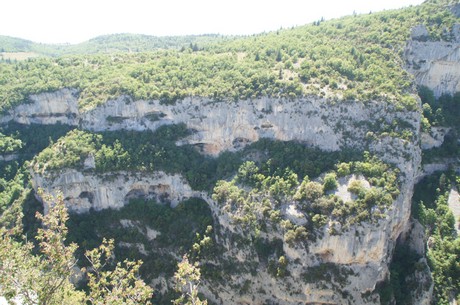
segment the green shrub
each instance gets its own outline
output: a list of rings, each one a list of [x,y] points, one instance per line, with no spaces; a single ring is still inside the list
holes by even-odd
[[[323,186],[324,192],[332,191],[338,187],[337,177],[335,173],[329,173],[327,174],[326,174],[323,180]]]
[[[352,193],[358,196],[361,196],[365,191],[365,189],[362,182],[359,180],[354,180],[350,182],[348,187],[347,190]]]

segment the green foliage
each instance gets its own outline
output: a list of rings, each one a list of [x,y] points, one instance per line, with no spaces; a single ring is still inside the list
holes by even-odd
[[[26,188],[26,181],[28,181],[28,173],[25,168],[21,168],[11,180],[0,179],[0,215],[9,207],[13,204],[13,202],[19,198]]]
[[[336,177],[337,177],[335,173],[330,173],[326,174],[323,180],[323,188],[325,192],[330,191],[331,191],[337,188],[338,184]]]
[[[393,256],[390,266],[390,274],[389,279],[378,288],[380,296],[381,302],[383,305],[390,304],[392,299],[396,300],[396,304],[407,305],[413,304],[412,296],[418,293],[422,292],[416,289],[429,289],[429,287],[421,287],[416,278],[413,278],[416,271],[420,271],[420,264],[418,263],[420,256],[406,245],[401,244],[397,244]]]
[[[239,182],[251,185],[256,183],[258,178],[257,175],[259,169],[253,161],[247,161],[240,166],[238,170],[238,174],[237,174]]]
[[[89,157],[94,157],[96,167],[85,170],[101,173],[115,171],[155,171],[160,170],[170,173],[181,173],[194,189],[205,190],[211,190],[218,179],[226,178],[236,172],[242,161],[243,156],[249,156],[256,151],[263,152],[262,158],[268,161],[263,163],[262,173],[269,175],[282,176],[286,174],[282,169],[291,168],[293,172],[273,184],[271,192],[276,193],[287,184],[297,183],[297,179],[293,175],[310,175],[317,176],[322,172],[333,168],[335,160],[349,160],[356,157],[357,153],[353,151],[347,151],[324,153],[318,149],[306,147],[302,144],[277,141],[263,139],[246,147],[243,151],[234,153],[224,152],[216,158],[207,157],[199,153],[197,149],[190,145],[176,146],[175,141],[190,134],[184,124],[159,127],[155,132],[118,131],[114,132],[94,133],[78,130],[73,130],[36,156],[32,165],[35,171],[52,175],[66,168],[83,168],[84,161]],[[248,163],[240,171],[240,179],[246,179],[247,184],[258,177],[251,177],[251,170],[254,170],[254,164]]]
[[[420,86],[418,89],[418,94],[422,102],[422,104],[433,105],[435,105],[436,101],[434,94],[432,90],[425,86]]]
[[[366,178],[370,184],[369,188],[352,186],[351,189],[358,192],[356,200],[348,202],[344,202],[335,194],[325,195],[324,190],[334,191],[338,185],[335,172],[328,173],[325,178],[327,188],[315,181],[310,181],[307,176],[300,183],[296,174],[287,168],[283,173],[280,168],[272,175],[265,173],[266,164],[257,165],[253,162],[244,163],[233,180],[229,181],[222,180],[217,182],[212,197],[218,204],[223,205],[223,209],[230,214],[235,224],[242,227],[246,231],[257,238],[263,231],[284,229],[284,240],[292,246],[309,238],[315,237],[317,230],[329,223],[340,222],[343,230],[353,223],[376,220],[385,216],[385,212],[399,193],[398,188],[398,171],[365,152],[363,161],[350,162],[347,166],[352,174],[359,174]],[[302,216],[307,219],[308,227],[295,225],[285,218],[282,207],[290,203],[302,212]],[[332,223],[329,229],[335,234],[339,232]]]
[[[388,100],[403,108],[414,109],[415,99],[410,96],[412,79],[403,68],[402,54],[411,28],[421,22],[427,26],[432,39],[448,39],[441,34],[444,28],[449,28],[457,21],[443,4],[428,2],[419,6],[367,15],[353,16],[322,22],[316,26],[311,25],[246,37],[179,37],[159,38],[136,35],[116,35],[97,38],[79,46],[61,47],[59,51],[47,46],[42,46],[42,53],[81,53],[85,47],[88,53],[100,52],[102,47],[110,51],[141,51],[141,53],[116,53],[108,55],[72,55],[53,58],[37,58],[15,63],[0,62],[0,111],[4,111],[20,103],[26,102],[30,94],[51,91],[68,86],[80,90],[79,103],[81,109],[87,110],[121,95],[129,95],[136,99],[154,99],[169,103],[191,96],[209,97],[215,100],[228,100],[249,99],[264,96],[290,99],[307,95],[319,95],[338,100]],[[39,50],[29,42],[23,40],[17,50]],[[167,49],[170,45],[174,49],[154,50],[159,47]]]
[[[353,194],[354,194],[358,196],[364,196],[365,190],[363,185],[361,181],[359,180],[354,180],[350,182],[347,190]]]
[[[259,237],[257,237],[254,241],[254,248],[257,254],[260,261],[264,262],[268,262],[268,259],[273,256],[277,257],[282,255],[283,251],[283,241],[279,239],[270,240]]]
[[[129,154],[122,146],[119,140],[117,138],[113,144],[113,145],[108,146],[104,144],[96,151],[95,156],[96,168],[98,171],[105,172],[116,169],[125,169],[129,168],[130,164],[130,158]]]
[[[202,301],[198,295],[198,287],[200,282],[201,274],[200,270],[197,263],[193,264],[189,262],[187,256],[184,256],[182,260],[178,265],[178,268],[174,276],[174,279],[176,283],[176,289],[181,295],[179,298],[173,301],[173,304],[178,305],[207,305],[207,300]]]
[[[171,277],[174,273],[176,261],[172,255],[165,253],[183,253],[193,250],[195,242],[202,246],[199,252],[200,258],[214,255],[213,240],[207,241],[200,236],[212,237],[207,233],[208,226],[214,225],[210,209],[203,200],[193,198],[180,203],[177,207],[173,208],[168,205],[159,204],[153,200],[148,200],[141,198],[132,200],[120,210],[113,210],[93,211],[87,214],[71,214],[69,222],[69,239],[77,243],[84,249],[91,249],[97,246],[101,241],[101,236],[116,240],[114,252],[118,260],[122,261],[127,258],[133,260],[142,259],[144,263],[140,269],[142,276],[147,279],[161,275]],[[149,245],[148,249],[154,252],[146,255],[138,251],[136,247],[125,247],[123,243],[130,245],[142,244]],[[153,230],[159,233],[153,240],[148,238],[147,234],[148,230]],[[133,226],[123,226],[122,222],[130,222]],[[83,252],[77,252],[79,257],[83,257]],[[194,255],[198,254],[196,250]]]
[[[31,45],[32,47],[33,43],[33,42],[23,39],[6,36],[0,36],[0,43],[2,50],[2,52],[28,52],[32,51]]]
[[[291,229],[286,230],[285,234],[284,235],[284,239],[289,246],[293,247],[297,243],[301,243],[307,239],[308,238],[308,234],[306,228],[302,226],[296,226]]]
[[[429,237],[427,256],[428,262],[432,273],[434,284],[434,295],[437,304],[448,305],[451,296],[458,300],[460,297],[460,266],[457,264],[460,259],[460,239],[457,235],[455,229],[455,220],[453,215],[448,206],[447,198],[452,185],[456,184],[459,178],[453,172],[433,175],[425,178],[416,186],[412,209],[413,216],[419,220],[426,229],[426,233]]]
[[[105,254],[106,258],[111,256],[110,245],[105,244],[100,248],[87,253],[90,260],[91,269],[89,286],[90,290],[88,295],[81,291],[77,291],[70,280],[74,273],[77,261],[74,255],[78,245],[67,241],[67,228],[66,223],[68,216],[62,196],[54,197],[41,193],[40,194],[50,211],[45,215],[37,214],[37,218],[42,222],[42,227],[38,229],[36,238],[39,244],[39,253],[34,255],[34,246],[24,236],[16,235],[20,233],[21,229],[17,227],[8,231],[4,228],[0,228],[0,280],[2,284],[0,288],[0,294],[11,301],[20,299],[22,304],[104,304],[108,301],[112,304],[129,304],[146,303],[152,295],[152,289],[146,286],[144,282],[136,278],[136,273],[141,263],[125,261],[125,265],[118,264],[114,271],[101,271],[106,262],[101,261],[101,253]],[[97,274],[98,282],[94,282],[95,276],[91,274]]]
[[[20,139],[16,139],[12,137],[7,136],[1,133],[0,134],[0,154],[3,155],[12,153],[16,151],[21,148],[22,148],[23,143]]]
[[[337,165],[337,174],[339,177],[343,177],[350,174],[350,165],[347,163],[341,163]]]
[[[280,256],[277,263],[276,275],[278,278],[282,278],[286,276],[287,276],[287,267],[289,262],[288,261],[285,256]]]
[[[8,125],[0,127],[0,133],[4,133],[5,137],[13,139],[16,144],[12,144],[15,149],[16,159],[6,162],[0,162],[0,179],[12,180],[18,172],[24,166],[25,162],[30,160],[42,150],[65,134],[71,129],[69,126],[57,124],[58,125],[23,125],[11,122]],[[10,147],[6,149],[10,151],[11,145]],[[22,143],[18,146],[19,142]]]
[[[68,133],[66,137],[59,139],[57,143],[52,147],[46,148],[35,157],[34,168],[35,172],[44,174],[45,172],[65,168],[81,168],[86,157],[91,154],[95,153],[96,149],[101,146],[101,136],[78,130],[73,130]]]
[[[29,182],[30,178],[30,174],[28,166],[28,161],[32,159],[38,153],[52,143],[68,132],[71,128],[60,124],[54,125],[23,125],[11,122],[6,126],[2,126],[0,130],[6,137],[10,137],[17,143],[21,142],[21,146],[16,146],[17,159],[7,162],[0,162],[0,215],[15,203],[20,204],[24,196],[30,189]],[[29,215],[26,213],[29,217],[26,223],[33,223],[35,218],[35,213]]]
[[[204,46],[211,43],[234,39],[230,37],[209,34],[205,35],[169,36],[158,37],[154,36],[138,34],[110,34],[96,37],[84,42],[74,45],[60,45],[38,43],[22,39],[0,35],[0,44],[4,52],[32,52],[38,55],[53,57],[74,54],[90,54],[132,52],[136,53],[154,51],[160,49],[170,49],[181,50],[181,52],[191,52],[194,46],[197,52],[197,45]]]
[[[69,281],[70,270],[75,261],[71,256],[74,250],[73,246],[65,247],[62,241],[66,239],[62,235],[66,230],[59,218],[66,218],[61,206],[51,210],[44,220],[47,227],[39,228],[37,236],[40,241],[41,256],[34,255],[34,245],[26,240],[21,235],[21,213],[15,213],[19,221],[11,221],[0,229],[0,280],[2,284],[0,288],[0,294],[8,300],[20,297],[22,304],[58,304],[63,302],[82,302],[82,295],[74,290]],[[1,216],[5,217],[6,212]]]
[[[320,183],[312,181],[308,181],[304,179],[297,190],[294,196],[294,199],[297,200],[301,201],[305,200],[311,202],[312,202],[322,197],[324,188]]]
[[[323,263],[316,266],[309,267],[301,276],[305,283],[317,283],[321,281],[334,282],[338,283],[343,286],[343,285],[347,284],[348,280],[348,276],[353,275],[353,271],[344,266],[339,265],[332,263]]]
[[[334,165],[339,160],[344,162],[356,160],[362,157],[362,153],[355,150],[348,149],[344,149],[340,151],[330,152],[325,152],[317,148],[309,147],[299,143],[290,142],[276,141],[264,138],[246,147],[244,152],[250,152],[253,150],[263,152],[266,157],[261,169],[263,174],[268,175],[282,175],[285,169],[290,169],[299,177],[316,177],[325,172],[334,169]]]
[[[38,229],[38,233],[36,237],[39,243],[42,256],[42,260],[46,267],[38,269],[43,272],[40,277],[42,287],[38,288],[42,291],[37,292],[39,304],[57,303],[61,302],[59,298],[66,293],[78,295],[79,293],[71,290],[70,279],[72,275],[72,268],[77,264],[74,255],[77,245],[73,243],[66,245],[67,231],[66,223],[68,219],[68,215],[61,194],[56,199],[39,191],[39,196],[43,198],[44,202],[49,208],[48,214],[45,216],[37,213],[37,218],[42,222],[43,228]],[[58,293],[61,289],[66,291],[60,295]]]
[[[0,63],[0,111],[4,112],[20,103],[27,103],[30,94],[72,87],[79,90],[79,106],[84,112],[124,94],[136,99],[154,99],[169,104],[190,96],[204,96],[216,101],[269,97],[291,99],[309,95],[323,96],[331,100],[385,100],[410,110],[414,109],[415,101],[411,95],[412,79],[404,70],[401,55],[411,27],[422,22],[427,26],[432,40],[442,38],[442,30],[457,21],[441,4],[430,0],[421,6],[395,11],[339,19],[272,33],[237,38],[227,37],[152,38],[134,35],[121,35],[101,37],[82,45],[59,49],[46,45],[40,50],[29,42],[0,39],[0,44],[14,51],[30,51],[49,54],[80,53],[104,53],[100,45],[106,45],[110,54],[85,54]],[[327,153],[295,143],[262,140],[237,153],[226,152],[214,159],[203,156],[192,146],[175,146],[176,141],[190,134],[184,125],[161,127],[155,133],[127,131],[93,133],[64,126],[16,127],[12,123],[0,129],[0,154],[18,153],[19,160],[0,164],[0,212],[26,199],[28,175],[25,162],[41,151],[32,164],[36,172],[54,175],[67,168],[76,168],[97,174],[118,171],[162,171],[182,174],[195,190],[214,190],[213,198],[229,212],[235,225],[248,229],[248,240],[235,240],[235,244],[252,242],[261,263],[267,264],[272,275],[282,277],[287,275],[289,263],[282,250],[284,242],[294,248],[326,231],[337,235],[351,224],[381,219],[399,192],[398,171],[366,153],[362,158],[351,151]],[[121,242],[114,246],[109,243],[86,253],[90,260],[87,265],[100,266],[98,259],[113,252],[118,261],[142,258],[148,260],[141,268],[138,263],[121,264],[110,270],[96,270],[90,278],[89,288],[108,283],[109,289],[118,287],[114,280],[139,271],[148,279],[160,274],[173,276],[176,257],[166,253],[192,252],[195,257],[210,258],[218,252],[213,235],[206,230],[213,222],[210,210],[202,200],[192,199],[175,208],[138,198],[118,211],[109,210],[71,217],[69,241],[79,242],[78,258],[83,261],[84,251],[97,247],[103,236],[115,238]],[[446,208],[445,183],[441,183],[439,192],[416,189],[416,193],[424,194],[424,203],[414,209],[432,237],[428,254],[435,281],[435,293],[439,304],[444,304],[450,292],[458,293],[458,239],[452,237],[453,218]],[[47,292],[55,286],[53,277],[43,276],[55,262],[43,264],[43,256],[31,256],[32,244],[20,244],[2,231],[0,268],[9,257],[16,263],[23,261],[28,272],[18,271],[13,278],[24,279],[29,286],[47,280]],[[459,96],[445,96],[437,100],[428,89],[420,88],[423,103],[424,127],[446,125],[458,130]],[[346,281],[347,271],[327,264],[311,268],[304,276],[305,282],[330,281]],[[396,254],[391,268],[390,293],[400,300],[404,299],[404,273],[413,272],[397,262],[403,255]],[[352,174],[363,176],[370,184],[369,188],[357,180],[348,185],[355,200],[344,202],[334,194],[338,179]],[[285,208],[292,204],[306,221],[303,226],[286,219]],[[442,149],[455,157],[458,153],[455,132]],[[263,232],[278,229],[285,240],[267,240]],[[207,274],[222,280],[222,275],[211,263],[202,267]],[[389,123],[376,122],[375,126],[386,123],[390,132],[402,127],[400,120]],[[148,243],[155,248],[145,256],[135,246]],[[93,304],[110,297],[106,293],[92,294]],[[152,241],[146,237],[148,228],[160,232]],[[23,223],[29,223],[32,207],[26,206]],[[87,157],[94,158],[95,168],[83,167]],[[121,220],[129,220],[134,226],[122,227]],[[159,120],[162,113],[148,116],[151,121]],[[123,117],[108,117],[109,122],[122,121]],[[229,262],[225,262],[225,271],[235,267]],[[44,268],[39,272],[32,270],[37,264]],[[322,185],[318,176],[327,172]],[[247,291],[250,283],[244,283],[241,291]],[[58,258],[49,248],[48,255]],[[25,230],[37,230],[33,224]],[[128,49],[135,54],[122,53]]]
[[[113,304],[120,305],[127,304],[131,305],[140,304],[151,304],[150,300],[152,296],[153,289],[140,280],[137,275],[142,264],[142,261],[134,261],[125,260],[122,262],[118,262],[113,270],[107,270],[106,265],[113,256],[114,244],[114,240],[103,240],[101,245],[95,249],[86,251],[85,257],[87,258],[90,264],[90,269],[88,273],[88,286],[90,291],[88,297],[88,303],[96,305]]]
[[[454,130],[452,130],[444,136],[443,144],[439,147],[434,148],[427,150],[422,151],[422,160],[423,164],[435,163],[447,159],[455,160],[460,153],[460,146],[458,141],[459,137],[458,133]]]
[[[425,132],[430,132],[430,126],[439,126],[451,128],[448,134],[444,137],[444,143],[439,147],[430,149],[423,152],[423,162],[426,163],[434,162],[438,159],[443,158],[456,158],[460,153],[460,147],[458,142],[458,138],[460,133],[460,122],[458,118],[460,115],[460,92],[453,95],[443,95],[437,99],[435,99],[433,92],[426,87],[419,87],[419,95],[423,104],[422,108],[423,112],[422,126]]]
[[[460,130],[460,124],[458,120],[458,116],[460,115],[460,92],[453,95],[443,95],[436,99],[432,91],[428,88],[424,86],[418,87],[418,94],[421,99],[423,107],[423,115],[428,121],[431,126],[442,126],[451,127],[455,128],[458,133]]]

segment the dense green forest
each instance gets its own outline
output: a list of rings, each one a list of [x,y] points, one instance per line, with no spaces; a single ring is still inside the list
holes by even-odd
[[[319,21],[311,25],[239,38],[199,37],[185,45],[170,38],[171,44],[179,48],[163,49],[146,53],[143,45],[155,45],[146,37],[120,35],[98,39],[102,48],[107,41],[114,41],[113,45],[122,44],[125,39],[137,41],[139,53],[124,53],[120,50],[109,55],[71,55],[54,58],[42,57],[17,62],[3,61],[0,65],[0,110],[4,111],[19,103],[25,102],[30,94],[51,91],[66,87],[76,88],[81,92],[79,104],[84,111],[124,93],[136,99],[158,99],[170,103],[187,96],[198,96],[230,100],[247,99],[267,96],[291,98],[312,94],[339,100],[389,100],[403,107],[412,108],[416,105],[412,93],[412,78],[403,68],[402,54],[412,26],[421,23],[427,25],[431,39],[450,39],[443,36],[443,27],[450,28],[456,19],[445,7],[434,2],[427,2],[420,6],[366,15],[352,16],[330,21]]]

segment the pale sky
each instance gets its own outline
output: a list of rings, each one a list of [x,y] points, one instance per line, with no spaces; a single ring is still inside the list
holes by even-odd
[[[424,0],[245,0],[131,0],[127,1],[111,0],[7,0],[1,2],[0,27],[0,35],[4,35],[23,38],[37,42],[48,43],[78,43],[100,35],[119,33],[134,33],[160,36],[171,35],[204,34],[253,34],[310,23],[323,17],[329,19],[352,14],[354,11],[358,13],[368,13],[420,4]]]

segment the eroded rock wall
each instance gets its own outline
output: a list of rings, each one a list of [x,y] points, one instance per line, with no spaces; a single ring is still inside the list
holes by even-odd
[[[419,129],[420,116],[418,111],[398,111],[388,102],[350,102],[336,103],[317,97],[309,97],[293,100],[265,98],[235,102],[217,102],[203,98],[188,98],[173,105],[164,105],[157,101],[135,101],[123,96],[82,114],[74,110],[75,118],[66,122],[93,131],[118,130],[154,130],[163,125],[184,123],[193,132],[190,136],[179,141],[177,145],[190,144],[200,146],[205,154],[216,155],[226,150],[235,151],[262,138],[301,142],[324,150],[333,151],[349,148],[368,149],[387,162],[393,163],[404,173],[401,177],[401,193],[388,212],[388,216],[377,223],[359,225],[339,235],[329,234],[326,226],[321,238],[305,247],[284,246],[284,253],[291,263],[288,268],[290,276],[285,279],[277,279],[263,271],[256,275],[242,273],[234,276],[234,282],[244,284],[247,280],[252,283],[246,292],[240,294],[234,283],[222,285],[209,283],[203,287],[208,297],[218,303],[235,304],[264,304],[268,302],[279,302],[285,304],[343,304],[353,299],[353,304],[374,304],[379,301],[375,291],[377,283],[384,280],[388,273],[388,267],[397,238],[407,227],[410,215],[410,202],[414,181],[420,165]],[[135,197],[155,198],[174,205],[186,198],[199,197],[208,201],[220,230],[236,232],[244,237],[245,232],[236,230],[230,216],[206,194],[192,190],[180,175],[168,175],[162,172],[146,173],[120,172],[97,174],[92,171],[93,165],[90,159],[82,170],[65,169],[48,176],[34,175],[34,188],[42,187],[48,192],[62,191],[67,204],[72,211],[80,213],[91,209],[119,208]],[[34,107],[46,107],[36,113],[50,114],[48,121],[44,114],[39,121],[32,121],[33,115],[22,116],[25,123],[40,122],[44,124],[54,122],[64,108],[73,109],[72,91],[63,90],[56,94],[56,100],[48,93],[35,98]],[[309,269],[322,264],[331,264],[348,273],[345,282],[324,281],[317,283],[302,280]],[[223,237],[220,241],[225,250],[224,257],[235,259],[243,265],[250,262],[258,264],[252,248],[235,248],[230,240]],[[414,136],[409,140],[398,137],[382,131],[384,125],[389,125],[395,121],[404,121]],[[282,232],[272,232],[271,238],[283,238]],[[48,106],[61,102],[67,105],[62,108]],[[12,116],[18,121],[21,116]]]
[[[293,100],[266,98],[233,102],[218,102],[205,98],[187,98],[172,105],[165,105],[156,100],[150,101],[139,100],[135,101],[126,96],[122,96],[92,110],[80,114],[77,104],[78,92],[73,89],[64,89],[54,92],[30,96],[30,103],[18,106],[2,118],[2,124],[12,120],[24,124],[66,124],[93,131],[121,130],[154,130],[163,125],[184,123],[193,133],[190,137],[181,140],[178,144],[189,144],[201,146],[205,154],[216,155],[223,151],[239,149],[262,138],[267,138],[285,141],[297,141],[329,151],[334,151],[351,147],[362,148],[366,141],[367,132],[379,132],[383,124],[390,124],[395,120],[403,120],[409,124],[413,132],[417,131],[418,121],[417,112],[397,111],[391,103],[372,101],[364,103],[360,102],[332,102],[325,99],[313,96]]]
[[[159,203],[170,204],[174,207],[180,202],[191,197],[202,197],[202,192],[193,191],[190,187],[180,175],[169,175],[163,172],[145,173],[119,172],[114,172],[102,174],[97,174],[79,171],[70,169],[66,169],[57,175],[44,177],[37,174],[33,175],[33,185],[35,189],[41,188],[47,193],[55,195],[61,191],[67,206],[71,212],[81,213],[88,212],[92,209],[97,211],[110,208],[115,209],[119,209],[128,203],[130,199],[140,198],[151,199],[156,199]],[[49,208],[45,205],[45,214]]]
[[[289,278],[278,279],[262,271],[258,274],[240,274],[234,277],[234,281],[242,285],[247,281],[252,283],[246,292],[240,294],[233,285],[205,284],[203,288],[209,298],[219,303],[234,304],[263,304],[269,302],[288,304],[308,303],[313,304],[342,304],[352,299],[354,304],[378,304],[376,287],[388,274],[388,268],[397,239],[408,227],[413,186],[419,170],[421,153],[419,145],[420,111],[397,110],[391,103],[373,101],[367,102],[334,102],[318,97],[311,96],[293,100],[265,98],[235,102],[219,102],[204,98],[190,97],[171,105],[165,105],[157,101],[133,100],[127,96],[122,96],[92,110],[80,114],[77,106],[78,92],[71,89],[63,89],[53,93],[45,93],[32,96],[29,104],[22,105],[11,111],[9,116],[3,118],[3,122],[10,120],[26,124],[67,124],[93,131],[120,130],[155,130],[161,126],[184,123],[192,132],[191,136],[179,140],[178,145],[191,144],[201,148],[205,154],[216,155],[224,151],[235,151],[262,138],[267,138],[285,141],[296,141],[328,151],[336,151],[349,148],[368,149],[387,162],[395,164],[401,170],[401,193],[387,213],[386,217],[377,222],[355,226],[339,235],[330,234],[326,225],[320,238],[306,246],[292,247],[285,243],[283,251],[289,262]],[[162,172],[146,173],[120,172],[97,174],[92,170],[95,162],[87,161],[83,170],[66,169],[48,176],[34,175],[34,188],[40,187],[51,193],[62,191],[68,207],[74,212],[82,213],[93,209],[120,208],[132,198],[140,197],[156,199],[161,202],[174,205],[187,198],[198,197],[207,201],[213,212],[218,227],[223,231],[233,231],[243,236],[245,232],[238,232],[227,213],[220,208],[207,194],[192,190],[180,175],[169,175]],[[348,273],[345,282],[325,281],[317,283],[303,280],[310,269],[325,264],[337,266]],[[253,248],[236,248],[224,236],[220,241],[227,257],[235,259],[242,264],[249,262],[257,263]],[[403,121],[413,135],[410,140],[399,137],[401,130],[394,130],[393,134],[383,131],[385,126],[389,126],[395,121]],[[413,54],[430,54],[429,46],[420,41],[414,41],[411,46],[424,49]],[[449,51],[451,47],[445,46],[446,59],[457,61],[456,54]],[[284,238],[281,232],[271,232],[271,238]],[[420,80],[427,80],[429,76],[422,76]],[[456,88],[450,85],[442,88]]]
[[[408,165],[400,194],[389,209],[385,218],[376,221],[357,224],[337,234],[329,229],[334,225],[329,223],[322,228],[318,238],[307,243],[283,244],[283,254],[288,264],[285,277],[278,277],[268,273],[263,267],[255,275],[248,271],[239,273],[230,284],[206,283],[205,291],[209,290],[207,296],[216,303],[235,304],[265,304],[269,303],[294,304],[379,304],[378,285],[387,278],[394,248],[399,237],[408,228],[410,216],[410,206],[416,169]],[[219,225],[221,231],[226,232],[219,242],[225,249],[225,256],[233,259],[234,267],[249,271],[252,265],[263,265],[253,247],[235,244],[233,236],[244,236],[249,233],[231,221],[231,213],[208,198],[210,205]],[[261,233],[261,237],[271,240],[284,240],[284,231],[269,230]],[[245,293],[237,293],[241,287],[245,287]],[[286,207],[280,209],[287,212],[289,203],[285,203]],[[420,297],[420,304],[426,301],[426,297]],[[416,158],[416,163],[421,159]]]
[[[65,88],[57,91],[31,95],[26,103],[20,105],[9,111],[8,114],[0,118],[0,123],[6,123],[9,121],[14,121],[23,124],[44,124],[49,125],[58,123],[75,126],[78,125],[79,120],[78,99],[78,91],[75,89],[69,89]]]
[[[448,35],[451,39],[448,41],[428,41],[426,35],[423,30],[424,26],[418,26],[413,34],[412,39],[406,46],[405,55],[408,71],[415,76],[417,84],[425,86],[433,90],[435,97],[439,97],[443,94],[448,94],[452,95],[460,91],[460,24],[455,24]]]
[[[204,152],[213,155],[229,150],[237,150],[262,138],[268,138],[286,141],[297,141],[329,151],[336,151],[346,147],[362,148],[367,131],[378,130],[380,126],[375,125],[389,124],[396,119],[403,119],[413,126],[414,132],[417,128],[418,120],[416,113],[397,111],[389,103],[375,102],[342,102],[333,103],[325,99],[314,97],[291,100],[264,98],[253,100],[244,100],[236,102],[217,102],[202,98],[188,98],[173,105],[163,105],[158,101],[133,101],[126,97],[120,97],[82,115],[82,127],[94,131],[125,129],[130,130],[153,130],[163,125],[184,123],[195,133],[177,144],[195,144],[203,147]]]

